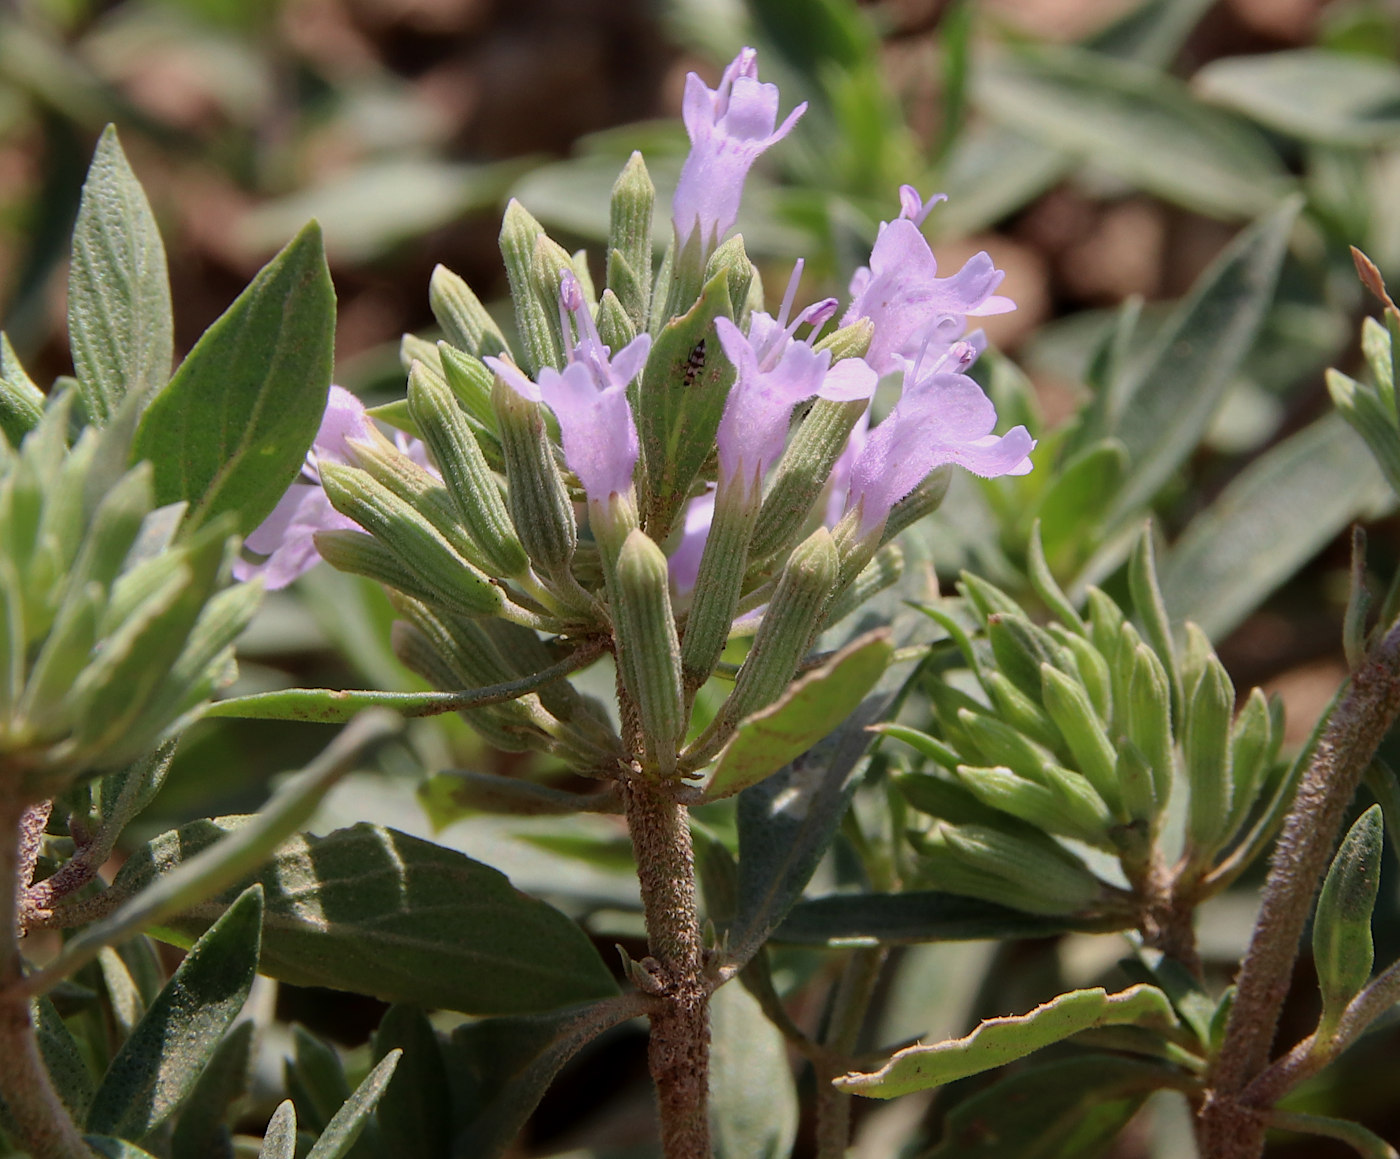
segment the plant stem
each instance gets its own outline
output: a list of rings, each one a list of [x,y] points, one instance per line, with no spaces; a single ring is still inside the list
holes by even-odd
[[[92,1159],[92,1154],[58,1096],[40,1055],[28,999],[16,988],[23,975],[18,939],[19,894],[26,882],[21,882],[21,823],[26,811],[17,801],[0,799],[0,1094],[13,1119],[17,1143],[35,1159]]]
[[[818,1159],[843,1159],[849,1144],[852,1095],[833,1086],[833,1080],[849,1069],[849,1060],[855,1049],[868,1008],[888,953],[884,946],[856,949],[847,961],[836,990],[824,1057],[815,1064],[817,1075],[817,1135]]]
[[[665,1159],[710,1159],[708,1111],[709,997],[697,911],[693,853],[686,809],[675,800],[665,783],[635,773],[621,784],[636,861],[652,959],[645,964],[651,972],[660,1006],[650,1015],[649,1066],[657,1094]]]
[[[1312,901],[1333,850],[1350,801],[1379,744],[1400,711],[1400,626],[1394,626],[1352,676],[1350,688],[1336,706],[1304,775],[1273,854],[1259,917],[1237,980],[1237,994],[1199,1121],[1199,1139],[1204,1159],[1253,1159],[1262,1153],[1268,1107],[1250,1104],[1241,1095],[1265,1068]]]

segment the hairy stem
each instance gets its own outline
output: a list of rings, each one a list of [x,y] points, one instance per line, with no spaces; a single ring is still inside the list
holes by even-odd
[[[1267,1065],[1281,1007],[1288,991],[1302,933],[1318,886],[1334,848],[1351,799],[1378,746],[1400,711],[1400,627],[1393,627],[1353,675],[1350,687],[1332,714],[1297,793],[1272,856],[1261,908],[1251,943],[1237,979],[1237,994],[1199,1121],[1199,1138],[1204,1159],[1254,1159],[1262,1152],[1268,1107],[1254,1105],[1241,1096]]]
[[[27,812],[14,800],[0,800],[0,1094],[14,1121],[15,1141],[35,1159],[92,1159],[92,1154],[59,1098],[41,1058],[28,1000],[17,987],[23,975],[19,945],[19,893],[27,882],[20,879],[21,871],[32,872],[32,864],[26,867],[32,826],[23,827]]]
[[[665,1159],[710,1159],[708,1112],[709,997],[697,911],[693,855],[686,809],[675,800],[665,784],[635,773],[621,785],[636,860],[652,959],[646,963],[660,1004],[650,1015],[649,1065],[657,1094]]]
[[[824,1057],[816,1063],[817,1079],[817,1135],[818,1159],[842,1159],[849,1145],[852,1095],[833,1086],[832,1082],[847,1070],[887,955],[886,948],[856,949],[847,961],[835,995]]]

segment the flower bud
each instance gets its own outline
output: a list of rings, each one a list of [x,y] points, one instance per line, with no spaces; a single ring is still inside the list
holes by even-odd
[[[1062,633],[1054,633],[1056,640],[1072,655],[1076,674],[1088,695],[1094,711],[1101,721],[1107,722],[1113,719],[1113,701],[1112,678],[1107,661],[1091,641],[1073,632],[1066,631]]]
[[[1164,808],[1170,794],[1174,764],[1171,724],[1171,691],[1165,668],[1155,652],[1145,643],[1139,643],[1132,655],[1132,670],[1128,691],[1128,709],[1125,733],[1146,759],[1152,771],[1154,798],[1159,809]]]
[[[1098,793],[1120,819],[1127,820],[1118,779],[1116,753],[1084,686],[1047,663],[1042,665],[1043,701],[1046,709],[1074,756],[1077,766]]]
[[[428,521],[447,542],[468,561],[479,567],[483,564],[481,554],[460,518],[449,492],[438,479],[374,430],[368,440],[348,439],[347,443],[357,467]]]
[[[1151,526],[1150,522],[1145,525],[1130,556],[1128,570],[1129,586],[1137,616],[1146,629],[1147,637],[1162,663],[1170,685],[1173,709],[1179,716],[1184,706],[1184,693],[1177,665],[1171,630],[1156,573]]]
[[[1024,735],[1009,724],[984,712],[962,707],[956,714],[964,736],[971,746],[968,752],[977,754],[984,764],[1006,766],[1028,780],[1044,783],[1046,775],[1044,770],[1054,762],[1053,754]]]
[[[717,493],[713,517],[697,573],[682,646],[682,669],[687,692],[693,692],[709,677],[725,646],[739,601],[745,577],[749,542],[758,513],[758,499],[741,482],[733,485],[722,483]]]
[[[43,415],[45,397],[27,377],[14,382],[0,373],[0,432],[11,447],[18,448],[23,439],[39,422]]]
[[[1007,904],[1029,912],[1049,914],[1069,914],[1091,909],[1103,893],[1100,883],[1078,858],[1048,841],[1043,844],[1025,840],[982,825],[942,825],[947,848],[968,867],[981,870],[1004,881],[1016,890]]]
[[[417,596],[423,589],[432,596],[428,601],[465,615],[491,615],[503,610],[504,598],[501,590],[467,561],[430,522],[415,509],[362,470],[324,461],[320,468],[322,485],[334,508],[364,528],[421,582],[407,592]]]
[[[1231,728],[1231,771],[1230,814],[1221,838],[1227,842],[1246,821],[1264,782],[1274,746],[1269,705],[1262,691],[1254,687]]]
[[[542,406],[523,397],[499,379],[492,392],[503,451],[509,511],[517,534],[536,569],[557,586],[568,587],[571,581],[570,564],[578,539],[574,511],[547,435]]]
[[[634,151],[619,175],[611,192],[607,282],[631,322],[634,334],[645,327],[650,300],[653,257],[652,222],[656,192],[641,153]]]
[[[663,776],[674,772],[677,751],[686,723],[681,677],[680,652],[669,596],[669,578],[665,554],[644,532],[635,529],[628,534],[617,557],[615,595],[612,611],[618,646],[626,660],[621,667],[640,716],[648,758],[657,765]]]
[[[600,301],[596,319],[600,339],[610,350],[620,351],[636,337],[635,325],[611,287],[605,290]]]
[[[1345,1008],[1369,980],[1374,962],[1371,921],[1379,886],[1384,826],[1380,805],[1373,805],[1351,827],[1333,859],[1319,897],[1313,925],[1313,951],[1322,997],[1322,1011],[1317,1038],[1321,1042],[1328,1038]]]
[[[1023,615],[994,612],[987,619],[987,635],[998,667],[1016,687],[1033,700],[1039,701],[1042,687],[1041,666],[1048,663],[1055,667],[1057,647],[1047,633],[1035,626]]]
[[[543,228],[516,199],[511,199],[505,211],[499,239],[522,347],[522,356],[518,363],[528,378],[535,379],[542,366],[562,367],[564,360],[558,331],[559,321],[557,306],[558,277],[544,299],[536,290],[536,243],[545,236]],[[565,254],[564,266],[569,265]]]
[[[874,333],[874,324],[868,317],[861,317],[854,322],[836,329],[816,343],[813,348],[817,352],[829,349],[832,353],[832,364],[849,357],[863,357],[867,352]]]
[[[531,282],[534,294],[546,311],[553,307],[555,314],[555,324],[549,328],[549,336],[557,352],[547,364],[559,369],[566,365],[571,336],[566,325],[561,327],[558,311],[561,282],[567,272],[573,274],[580,294],[589,306],[593,304],[590,278],[579,279],[571,255],[559,244],[542,232],[536,237],[531,261]]]
[[[507,344],[494,320],[465,280],[439,263],[433,270],[429,285],[429,304],[435,318],[450,345],[475,357],[499,354],[507,350]]]
[[[1125,810],[1132,822],[1152,822],[1159,818],[1160,814],[1157,801],[1154,772],[1150,764],[1133,742],[1125,737],[1120,737],[1116,743],[1118,783]]]
[[[410,414],[442,476],[457,513],[465,525],[489,573],[498,576],[519,576],[529,569],[529,559],[515,532],[495,478],[451,391],[421,370],[417,363],[408,380],[408,401]]]
[[[853,582],[838,594],[829,607],[825,619],[826,627],[835,624],[856,611],[878,594],[897,584],[904,574],[904,553],[898,544],[890,543],[879,549],[871,560],[861,571]]]
[[[982,673],[981,680],[995,708],[998,717],[1024,735],[1053,753],[1060,759],[1068,759],[1069,752],[1059,731],[1050,717],[1040,704],[1030,699],[1001,672],[992,670]]]
[[[492,394],[495,376],[489,367],[478,359],[444,343],[437,348],[440,352],[443,380],[456,397],[467,417],[489,463],[497,470],[500,461],[496,414],[492,401]],[[491,447],[496,447],[497,452],[493,460]]]
[[[1234,706],[1234,688],[1220,661],[1212,656],[1191,693],[1182,740],[1182,748],[1190,794],[1187,833],[1188,845],[1200,863],[1219,847],[1224,837],[1231,806],[1230,729]]]
[[[910,492],[895,503],[886,518],[881,536],[881,543],[887,543],[907,528],[939,509],[947,493],[953,476],[953,465],[946,464],[936,468]]]
[[[733,305],[737,322],[747,300],[751,284],[758,280],[755,269],[746,252],[742,235],[737,234],[720,245],[710,257],[706,265],[703,280],[706,284],[723,272],[728,287],[729,301]]]
[[[1084,778],[1068,770],[1058,769],[1047,784],[1028,780],[1003,767],[978,767],[958,765],[955,771],[959,780],[983,803],[1027,822],[1044,832],[1072,838],[1101,846],[1108,844],[1106,834],[1111,822],[1106,807]]]

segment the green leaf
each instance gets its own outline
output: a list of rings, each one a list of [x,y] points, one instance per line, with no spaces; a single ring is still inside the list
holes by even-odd
[[[917,1045],[897,1052],[881,1070],[866,1074],[852,1073],[834,1081],[839,1088],[870,1097],[889,1098],[938,1086],[1003,1065],[1086,1030],[1102,1026],[1133,1025],[1165,1030],[1177,1025],[1177,1019],[1165,995],[1154,987],[1137,985],[1114,995],[1100,987],[1069,992],[1041,1005],[1026,1015],[987,1019],[965,1037],[929,1045]]]
[[[1037,47],[985,55],[974,73],[974,100],[994,119],[1028,137],[1097,165],[1141,188],[1200,213],[1227,218],[1251,217],[1269,210],[1292,184],[1278,156],[1252,126],[1194,100],[1181,82],[1153,68],[1066,47]]]
[[[858,780],[857,769],[873,737],[866,727],[882,716],[891,698],[880,694],[868,698],[834,735],[796,759],[785,769],[743,792],[738,799],[739,877],[739,905],[730,940],[740,961],[756,951],[783,919],[801,893],[835,835]]]
[[[1128,459],[1126,449],[1117,440],[1105,439],[1081,450],[1059,469],[1041,499],[1036,515],[1040,522],[1045,555],[1052,570],[1067,573],[1081,561],[1079,557],[1094,540],[1127,469]]]
[[[375,1107],[390,1082],[402,1053],[394,1049],[380,1061],[331,1120],[305,1159],[342,1159],[349,1151],[364,1130]]]
[[[297,475],[320,424],[330,384],[335,320],[335,298],[323,252],[319,229],[313,222],[268,263],[218,320],[201,337],[165,388],[153,399],[138,427],[132,457],[154,462],[157,503],[190,502],[186,532],[225,511],[236,513],[239,531],[246,535],[262,522]]]
[[[1360,514],[1393,500],[1382,476],[1359,436],[1337,414],[1329,414],[1277,445],[1245,468],[1208,507],[1193,519],[1161,563],[1161,589],[1172,621],[1194,620],[1210,637],[1220,639]]]
[[[451,1139],[450,1093],[444,1060],[436,1032],[422,1011],[413,1006],[395,1005],[386,1012],[373,1037],[373,1054],[379,1060],[396,1049],[403,1053],[393,1081],[381,1099],[376,1116],[383,1144],[389,1156],[411,1156],[415,1159],[448,1159]]]
[[[1145,0],[1090,38],[1086,46],[1097,52],[1120,59],[1132,60],[1164,69],[1170,66],[1190,33],[1214,0]]]
[[[195,945],[110,1064],[89,1110],[86,1126],[93,1131],[139,1141],[166,1120],[190,1092],[221,1038],[243,1007],[257,971],[263,908],[262,890],[255,886],[245,891]]]
[[[124,1140],[105,1136],[85,1135],[84,1140],[96,1153],[106,1159],[156,1159],[149,1152]]]
[[[524,816],[558,816],[586,812],[620,813],[623,806],[614,786],[585,795],[513,777],[456,770],[433,773],[419,786],[417,795],[436,832],[465,817],[489,814]]]
[[[26,434],[37,426],[43,414],[44,395],[27,382],[12,382],[0,375],[0,432],[11,447],[18,448]]]
[[[1381,805],[1373,805],[1353,824],[1342,841],[1328,871],[1318,899],[1313,925],[1312,946],[1323,1006],[1317,1037],[1323,1042],[1349,1003],[1361,990],[1370,977],[1374,963],[1372,920],[1379,886],[1384,834]]]
[[[288,1098],[279,1105],[268,1123],[259,1153],[259,1159],[295,1159],[297,1136],[297,1123],[294,1105]]]
[[[1194,75],[1192,86],[1202,98],[1242,112],[1270,129],[1328,146],[1374,146],[1400,137],[1400,69],[1393,61],[1313,48],[1213,60]]]
[[[82,1121],[92,1101],[96,1085],[82,1049],[64,1023],[58,1011],[48,998],[39,998],[31,1008],[43,1063],[63,1104],[77,1121]]]
[[[926,1154],[925,1159],[1093,1159],[1104,1151],[1154,1090],[1179,1085],[1180,1073],[1164,1066],[1114,1055],[1096,1054],[1059,1060],[1017,1071],[959,1103],[946,1117],[941,1144]]]
[[[238,890],[255,881],[263,884],[267,901],[262,971],[290,983],[351,990],[380,998],[481,1015],[532,1012],[617,993],[612,975],[582,930],[559,911],[512,888],[505,875],[458,852],[390,829],[364,823],[319,837],[300,835],[283,845],[260,872],[220,895],[165,919],[157,935],[184,944],[220,914]],[[238,817],[193,822],[158,838],[132,855],[113,887],[131,893],[172,871],[249,823]]]
[[[1124,922],[1077,918],[1072,915],[1042,915],[1028,913],[980,899],[935,891],[910,890],[897,893],[840,894],[798,901],[772,936],[779,942],[807,945],[826,945],[857,942],[895,944],[946,941],[1051,937],[1067,932],[1121,928]]]
[[[91,423],[105,426],[127,394],[144,399],[167,385],[174,351],[171,296],[164,248],[149,204],[122,151],[115,128],[109,124],[99,140],[84,186],[73,235],[68,297],[68,321],[74,366],[85,408]]]
[[[821,666],[795,681],[776,702],[740,722],[735,734],[721,754],[716,767],[704,789],[704,800],[711,801],[734,795],[768,777],[812,747],[850,715],[880,679],[894,655],[887,631],[876,631],[858,638]]]
[[[466,1122],[454,1138],[451,1154],[479,1159],[497,1159],[506,1152],[560,1069],[584,1046],[606,1030],[640,1014],[643,1008],[636,994],[534,1016],[485,1019],[457,1028],[444,1052],[454,1093],[454,1104]]]
[[[256,1027],[253,1021],[246,1020],[236,1024],[220,1043],[208,1065],[199,1076],[180,1115],[171,1140],[171,1159],[233,1159],[234,1151],[228,1120],[234,1105],[247,1091],[250,1073],[253,1038]]]
[[[1242,360],[1253,344],[1273,295],[1299,202],[1292,200],[1239,235],[1199,278],[1189,295],[1177,306],[1155,336],[1149,352],[1134,364],[1135,370],[1116,383],[1110,405],[1113,433],[1128,449],[1130,466],[1106,519],[1112,527],[1131,522],[1199,444]]]
[[[791,1154],[799,1119],[798,1099],[783,1034],[764,1015],[757,1001],[744,987],[732,984],[721,987],[711,998],[710,1015],[712,1045],[710,1079],[710,1123],[716,1159],[786,1159]]]

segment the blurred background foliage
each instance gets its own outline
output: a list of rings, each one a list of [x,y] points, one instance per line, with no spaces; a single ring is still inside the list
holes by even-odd
[[[505,292],[496,239],[501,207],[517,196],[565,245],[595,247],[606,235],[607,191],[631,149],[642,148],[663,198],[669,197],[687,143],[677,115],[685,72],[712,79],[744,43],[759,48],[763,77],[780,83],[784,108],[811,103],[794,136],[766,157],[751,180],[740,231],[773,288],[801,255],[808,260],[805,293],[842,288],[892,214],[901,182],[950,195],[927,225],[946,271],[985,248],[1005,271],[1017,312],[988,321],[1002,356],[981,369],[1006,425],[1025,420],[1042,439],[1037,471],[1025,480],[960,480],[910,552],[933,566],[946,581],[964,566],[1026,594],[1024,554],[1031,517],[1045,522],[1048,554],[1062,583],[1122,588],[1119,565],[1149,502],[1162,545],[1169,610],[1206,626],[1241,690],[1256,683],[1283,696],[1291,745],[1301,742],[1344,674],[1339,628],[1348,581],[1343,533],[1353,519],[1383,519],[1393,501],[1356,435],[1331,415],[1321,371],[1330,364],[1357,372],[1363,299],[1347,247],[1356,244],[1400,283],[1400,10],[1386,0],[10,0],[0,5],[0,320],[33,377],[43,382],[68,372],[62,301],[67,244],[87,158],[99,131],[112,120],[153,203],[170,253],[179,347],[186,350],[267,257],[311,215],[321,219],[339,300],[337,380],[374,402],[401,397],[403,332],[432,334],[425,287],[434,264],[462,273],[488,303]],[[323,829],[364,818],[453,844],[507,871],[518,886],[562,904],[602,943],[644,953],[626,833],[615,818],[494,818],[450,778],[423,773],[455,768],[549,778],[537,757],[488,751],[456,720],[417,721],[379,776],[354,777],[327,805]],[[918,1033],[959,1034],[978,1016],[1024,1007],[1065,984],[1091,984],[1118,954],[1091,939],[908,947],[880,1000],[874,1046]],[[323,568],[268,601],[242,645],[242,692],[285,685],[416,687],[388,649],[389,605],[373,586]],[[188,736],[160,801],[143,819],[146,834],[189,818],[254,809],[266,793],[266,779],[319,751],[324,727],[270,722],[207,722]],[[531,1145],[539,1149],[623,1145],[646,1126],[649,1099],[638,1033],[621,1029],[570,1069],[543,1105]],[[1131,511],[1113,510],[1124,475],[1097,442],[1095,399],[1161,389],[1195,416],[1178,433],[1187,442]],[[1308,1095],[1311,1109],[1369,1118],[1390,1139],[1400,1131],[1392,1097],[1394,1070],[1366,1065],[1396,1044],[1376,1034]],[[281,1015],[359,1050],[379,1016],[374,1004],[327,993],[281,994]],[[818,1019],[830,974],[828,959],[815,950],[782,951],[774,957],[799,1021]],[[942,1117],[909,1098],[865,1116],[858,1125],[858,1155],[896,1154],[891,1138],[921,1139],[919,1116]],[[1203,914],[1203,950],[1217,962],[1237,960],[1249,928],[1250,898],[1228,896]],[[1276,284],[1269,261],[1238,256],[1232,282],[1211,265],[1251,221],[1273,215],[1273,235],[1288,243]],[[1190,1155],[1185,1121],[1168,1106],[1128,1131],[1118,1154]],[[1203,350],[1170,342],[1172,310],[1197,285],[1197,307],[1243,320]],[[1393,523],[1372,532],[1373,569],[1388,575],[1400,561]],[[1384,955],[1400,953],[1393,875],[1376,931]],[[711,819],[718,833],[733,827],[722,808]],[[912,568],[926,595],[934,569]]]

